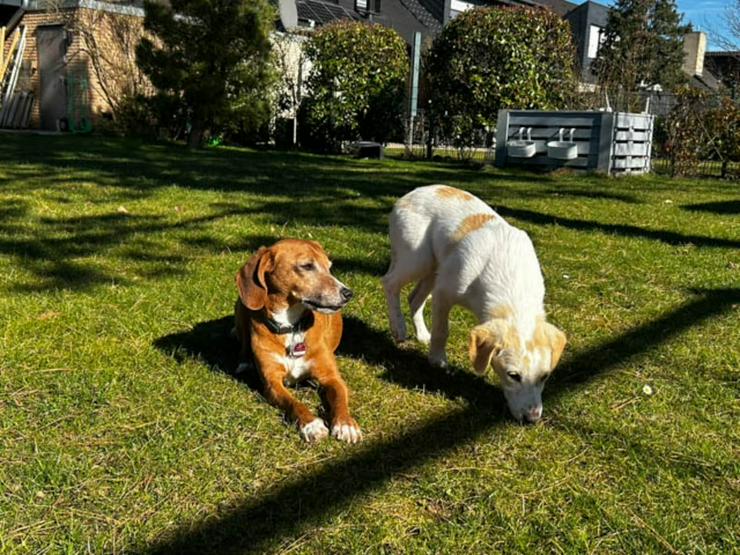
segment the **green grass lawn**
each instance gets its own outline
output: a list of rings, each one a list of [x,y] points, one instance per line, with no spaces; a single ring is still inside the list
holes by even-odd
[[[738,385],[740,361],[740,206],[737,183],[652,177],[612,179],[580,175],[541,175],[420,162],[370,161],[222,148],[193,153],[179,147],[85,137],[0,136],[0,553],[236,553],[244,551],[294,553],[729,553],[740,549],[740,411]],[[567,353],[544,392],[545,418],[535,427],[513,423],[494,378],[476,378],[467,363],[467,333],[474,320],[463,310],[453,310],[449,358],[458,371],[449,376],[426,365],[424,349],[414,342],[398,347],[390,340],[380,280],[388,262],[387,215],[395,199],[415,186],[443,182],[475,193],[532,236],[545,274],[550,320],[569,334]],[[365,440],[355,447],[332,440],[309,446],[260,396],[253,377],[233,378],[237,348],[228,333],[235,294],[234,273],[256,248],[282,237],[311,238],[322,242],[334,260],[335,274],[356,292],[345,313],[345,332],[339,360]],[[320,404],[315,391],[306,386],[295,393],[315,409]]]

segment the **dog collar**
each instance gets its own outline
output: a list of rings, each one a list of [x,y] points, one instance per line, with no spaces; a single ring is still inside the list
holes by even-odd
[[[282,324],[268,317],[266,313],[262,312],[257,312],[256,315],[258,320],[265,324],[272,333],[280,335],[296,332],[304,331],[310,328],[314,322],[314,315],[312,311],[306,310],[302,317],[294,324]]]

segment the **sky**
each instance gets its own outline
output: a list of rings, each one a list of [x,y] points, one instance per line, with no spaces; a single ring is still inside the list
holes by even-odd
[[[736,5],[736,0],[677,0],[678,10],[684,14],[684,22],[691,22],[695,30],[703,31],[707,34],[709,50],[717,50],[721,48],[712,37],[716,32],[728,34],[725,14],[728,7]],[[614,5],[616,0],[596,0],[597,2],[609,5]]]

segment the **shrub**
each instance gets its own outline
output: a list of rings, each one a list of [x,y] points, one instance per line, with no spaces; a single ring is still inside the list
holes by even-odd
[[[306,45],[306,52],[311,68],[307,81],[308,96],[302,102],[299,115],[299,137],[303,146],[324,151],[338,151],[344,141],[368,139],[384,142],[401,132],[403,121],[405,90],[408,68],[408,56],[405,42],[394,30],[379,25],[343,21],[324,26],[316,31]]]
[[[704,126],[707,110],[708,95],[702,91],[685,85],[676,91],[676,103],[666,118],[665,123],[665,151],[670,161],[672,175],[694,175],[698,170],[703,151],[706,145]]]
[[[476,133],[494,128],[499,108],[528,109],[555,109],[563,107],[576,90],[575,53],[568,23],[549,10],[525,8],[479,8],[462,13],[448,24],[434,42],[425,59],[425,65],[430,87],[432,117],[445,136],[452,139],[456,145],[463,146],[472,141]]]
[[[665,142],[664,149],[671,163],[671,175],[693,175],[698,173],[702,160],[713,160],[722,162],[721,172],[723,177],[727,176],[729,163],[740,160],[740,109],[735,101],[727,97],[719,99],[713,98],[706,93],[687,85],[676,91],[676,104],[666,118],[664,124]]]
[[[709,135],[708,139],[711,145],[710,156],[721,161],[722,165],[721,172],[722,177],[728,177],[729,162],[740,162],[740,109],[735,101],[725,96],[716,108],[711,111],[708,119]]]

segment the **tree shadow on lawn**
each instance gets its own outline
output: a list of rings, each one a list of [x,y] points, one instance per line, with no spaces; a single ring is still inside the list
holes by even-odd
[[[141,277],[171,276],[181,271],[187,260],[185,256],[174,255],[144,234],[164,234],[184,230],[197,230],[204,226],[227,217],[253,215],[254,209],[235,206],[216,206],[217,210],[210,214],[170,221],[159,215],[140,215],[114,212],[103,214],[56,218],[43,217],[38,219],[37,227],[32,230],[19,228],[15,231],[13,224],[0,221],[0,253],[22,258],[24,267],[38,279],[31,283],[16,283],[11,288],[22,292],[45,291],[52,289],[65,289],[84,290],[107,283],[127,283],[121,274],[105,270],[79,258],[89,257],[113,249],[118,249],[110,258],[129,262],[126,268]],[[181,240],[189,243],[189,238]]]
[[[719,215],[735,215],[740,214],[740,200],[729,200],[727,201],[720,201],[694,204],[681,206],[683,209],[696,212],[708,212]]]
[[[657,240],[670,245],[677,246],[691,244],[702,247],[740,248],[740,241],[736,240],[684,234],[665,230],[653,230],[631,225],[619,224],[609,224],[592,221],[581,220],[551,215],[529,210],[502,206],[497,209],[499,213],[505,217],[511,217],[538,225],[546,225],[553,224],[580,231],[598,231],[620,235],[625,237]]]
[[[289,152],[268,152],[226,149],[207,150],[195,153],[176,145],[48,137],[43,140],[22,138],[0,144],[0,158],[30,161],[36,165],[12,164],[4,169],[4,180],[18,180],[17,192],[25,191],[29,186],[61,191],[60,183],[84,181],[119,188],[142,197],[160,186],[258,194],[246,206],[237,202],[214,203],[215,213],[174,223],[159,216],[114,213],[68,218],[41,218],[37,227],[23,226],[26,207],[20,204],[4,208],[0,216],[0,254],[17,255],[36,280],[16,286],[20,291],[36,291],[60,288],[82,290],[111,282],[124,283],[123,277],[97,263],[79,259],[94,256],[117,246],[138,233],[159,234],[186,228],[194,230],[224,217],[248,215],[276,225],[289,223],[344,227],[372,233],[387,233],[387,218],[396,197],[419,185],[447,181],[473,190],[495,205],[513,198],[546,198],[557,195],[637,202],[633,196],[619,192],[583,189],[576,183],[563,188],[558,176],[541,176],[518,171],[486,172],[451,163],[420,163],[418,171],[399,171],[391,164]],[[503,206],[499,212],[539,225],[556,224],[584,231],[598,230],[630,237],[645,237],[676,245],[690,244],[736,248],[740,242],[636,227],[565,218]],[[120,249],[114,256],[140,277],[167,275],[183,270],[187,259],[156,261],[153,254],[148,261]],[[346,261],[344,267],[378,275],[385,270],[378,265]],[[144,241],[138,237],[130,252],[142,251]],[[155,254],[159,247],[147,241],[146,249]],[[197,244],[195,237],[180,240]]]
[[[509,420],[500,390],[466,371],[448,377],[429,367],[420,353],[397,349],[385,332],[371,328],[358,319],[347,318],[340,354],[387,367],[387,379],[415,390],[434,390],[453,398],[465,398],[467,406],[417,424],[389,439],[360,444],[348,455],[295,478],[256,497],[237,502],[205,521],[187,523],[169,533],[142,552],[156,554],[261,552],[277,546],[283,540],[313,526],[319,526],[328,518],[348,508],[357,499],[416,466],[445,455],[454,449],[481,438]],[[695,290],[696,297],[652,322],[637,327],[604,344],[567,356],[546,389],[545,402],[550,402],[598,377],[614,372],[622,365],[708,319],[725,313],[740,301],[740,289]],[[231,325],[231,316],[198,324],[192,330],[163,337],[154,344],[166,353],[174,352],[177,359],[197,359],[224,371],[235,366],[236,345],[225,333]]]
[[[180,145],[134,141],[115,141],[63,140],[54,136],[42,139],[17,138],[0,145],[0,158],[20,160],[27,164],[9,166],[3,181],[39,182],[46,188],[84,179],[102,185],[133,190],[139,195],[149,189],[173,186],[192,189],[294,196],[298,198],[306,194],[336,194],[337,188],[350,188],[366,197],[399,196],[418,186],[436,183],[452,183],[460,186],[473,185],[481,181],[507,183],[506,192],[517,197],[571,196],[636,202],[635,197],[624,192],[596,191],[572,186],[564,187],[559,177],[516,170],[497,170],[491,173],[460,162],[417,162],[415,172],[396,171],[393,165],[381,162],[359,160],[341,156],[321,156],[302,152],[260,151],[241,149],[206,149],[194,152]],[[534,191],[521,189],[516,183],[541,188]],[[59,168],[60,176],[48,171],[49,166]],[[37,169],[27,163],[45,166]]]

